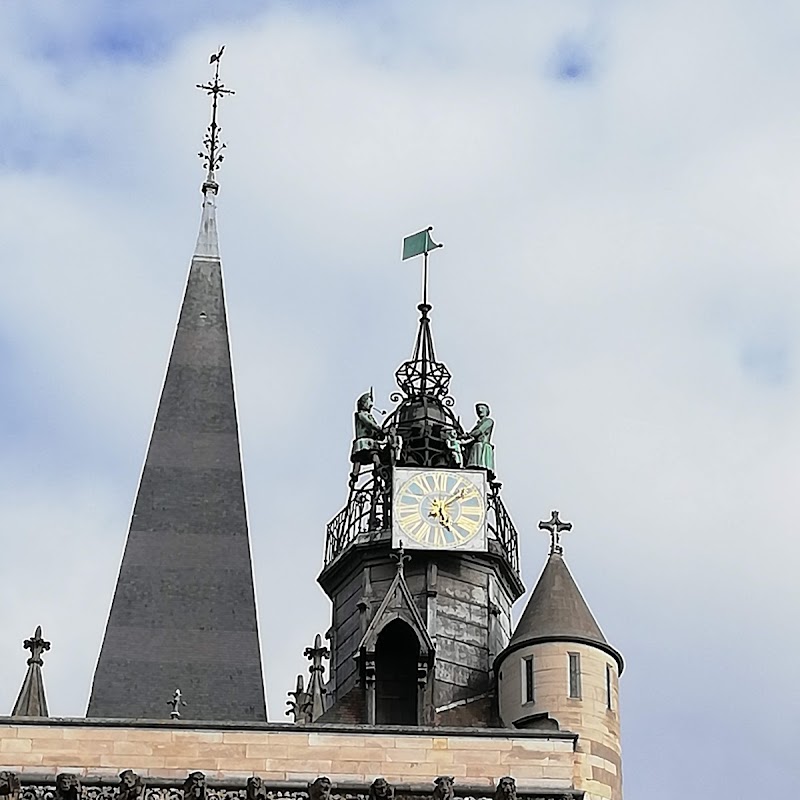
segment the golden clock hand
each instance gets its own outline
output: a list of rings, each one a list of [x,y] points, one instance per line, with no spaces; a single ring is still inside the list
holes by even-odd
[[[450,526],[451,520],[445,509],[444,504],[440,499],[434,498],[432,500],[432,507],[427,516],[436,518],[438,521],[446,530],[451,531]]]
[[[462,487],[457,493],[448,500],[444,501],[442,506],[447,507],[459,500],[463,500],[467,490]]]

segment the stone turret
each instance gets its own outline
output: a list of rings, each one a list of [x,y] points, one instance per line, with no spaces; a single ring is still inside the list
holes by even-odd
[[[587,789],[611,790],[611,800],[622,800],[619,704],[619,678],[624,666],[621,654],[609,644],[591,612],[564,560],[562,549],[555,535],[550,555],[507,646],[495,660],[499,714],[505,727],[536,730],[568,730],[579,734],[577,751],[593,758],[583,758],[581,768]]]

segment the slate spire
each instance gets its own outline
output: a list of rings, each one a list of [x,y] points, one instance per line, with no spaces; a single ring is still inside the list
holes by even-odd
[[[43,660],[41,655],[50,649],[50,642],[43,639],[41,626],[37,626],[33,637],[24,641],[23,647],[31,652],[31,656],[27,661],[28,668],[19,694],[12,712],[12,716],[39,717],[48,717],[48,710],[42,673]]]
[[[623,662],[621,654],[610,645],[596,621],[563,558],[563,548],[551,549],[549,557],[514,631],[506,650],[517,649],[525,645],[549,641],[575,642],[592,645],[608,653],[616,659],[622,672]]]
[[[211,58],[216,65],[214,81],[200,87],[213,96],[212,120],[206,140],[202,219],[161,396],[140,482],[112,606],[94,678],[87,716],[115,718],[167,718],[167,700],[178,685],[187,704],[186,719],[222,721],[267,720],[230,350],[217,231],[215,200],[218,189],[215,173],[221,159],[217,120],[217,99],[226,92],[219,80],[220,52]]]

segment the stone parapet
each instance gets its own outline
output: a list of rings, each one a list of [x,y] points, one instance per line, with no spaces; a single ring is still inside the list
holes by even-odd
[[[457,795],[490,795],[497,781],[506,774],[515,777],[520,796],[583,797],[587,800],[601,800],[610,794],[583,791],[587,768],[575,734],[560,731],[540,732],[488,729],[414,728],[254,723],[244,724],[197,723],[186,721],[144,721],[0,718],[0,769],[18,773],[23,782],[53,780],[57,773],[72,772],[86,782],[114,783],[122,770],[135,770],[153,787],[158,782],[182,781],[190,771],[203,771],[211,784],[220,782],[243,788],[248,777],[256,775],[282,793],[300,789],[321,775],[328,775],[334,786],[357,794],[379,776],[411,792],[429,791],[438,775],[454,776]]]
[[[306,783],[294,785],[286,782],[263,782],[259,785],[258,800],[309,800],[309,787]],[[59,800],[55,779],[38,778],[27,776],[20,779],[20,788],[14,800]],[[120,800],[119,779],[90,778],[81,779],[80,800]],[[137,800],[186,800],[184,792],[184,781],[164,779],[147,782]],[[241,782],[215,782],[209,781],[203,792],[202,800],[252,800],[252,796]],[[576,790],[541,789],[539,790],[519,790],[514,800],[583,800],[584,792]],[[434,787],[423,784],[405,784],[394,787],[392,800],[434,800]],[[332,787],[328,800],[373,800],[369,786],[354,784]],[[484,787],[462,786],[454,793],[456,797],[471,800],[494,800],[492,792]]]

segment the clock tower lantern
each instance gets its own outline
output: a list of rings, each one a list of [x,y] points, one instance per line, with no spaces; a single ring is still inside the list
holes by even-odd
[[[502,502],[491,437],[494,424],[487,403],[476,404],[477,423],[468,431],[453,412],[454,400],[449,394],[450,372],[436,357],[426,294],[418,308],[420,316],[412,357],[395,372],[398,390],[390,396],[395,406],[381,423],[375,420],[371,390],[358,398],[355,413],[348,500],[327,526],[324,565],[318,581],[332,602],[332,621],[324,654],[330,657],[330,677],[325,688],[319,683],[295,701],[307,710],[307,721],[385,724],[487,727],[498,724],[492,662],[507,647],[511,633],[511,606],[525,591],[519,575],[518,534]],[[325,697],[314,714],[313,694],[325,691]],[[430,236],[426,230],[423,248],[426,274]]]

